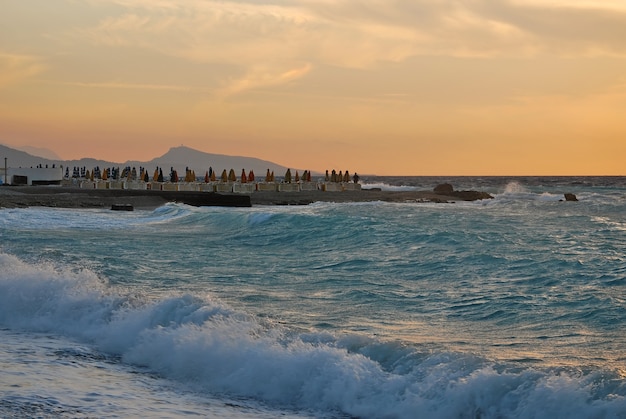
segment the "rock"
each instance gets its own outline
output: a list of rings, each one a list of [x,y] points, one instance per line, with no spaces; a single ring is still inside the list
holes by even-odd
[[[565,193],[564,196],[566,201],[578,201],[578,200],[575,194],[571,193]]]
[[[448,183],[438,184],[434,189],[434,193],[438,195],[443,195],[451,197],[455,197],[465,201],[472,201],[486,199],[494,199],[489,193],[478,191],[469,190],[459,191],[455,191],[452,185]]]
[[[486,192],[469,190],[471,191],[456,191],[452,192],[452,196],[454,196],[466,201],[472,201],[486,199],[493,199],[493,196]]]
[[[454,190],[452,185],[448,183],[438,184],[434,189],[434,192],[441,195],[452,195],[452,194]]]
[[[134,209],[133,205],[131,204],[112,204],[111,209],[111,210],[116,211],[133,211]]]

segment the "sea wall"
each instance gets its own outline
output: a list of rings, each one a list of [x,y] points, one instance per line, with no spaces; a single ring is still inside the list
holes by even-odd
[[[236,182],[151,182],[120,180],[64,180],[63,185],[68,186],[77,185],[83,189],[108,189],[131,190],[147,190],[181,192],[208,192],[229,193],[250,194],[256,192],[283,192],[318,191],[336,192],[361,190],[361,184],[349,182],[295,182],[291,183],[279,182],[250,182],[246,183]]]

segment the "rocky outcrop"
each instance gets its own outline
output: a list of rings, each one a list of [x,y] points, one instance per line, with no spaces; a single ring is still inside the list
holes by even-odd
[[[493,196],[486,192],[480,191],[466,190],[468,191],[454,191],[452,195],[466,201],[471,201],[487,199],[493,199]]]
[[[578,200],[575,194],[571,193],[565,193],[564,196],[566,201],[578,201]]]
[[[454,191],[454,190],[452,185],[448,183],[438,184],[434,189],[434,192],[441,195],[451,195]]]
[[[443,195],[458,198],[465,201],[472,201],[486,199],[493,199],[493,196],[486,192],[469,190],[459,191],[455,191],[452,185],[448,183],[438,184],[434,189],[434,192],[439,195]]]

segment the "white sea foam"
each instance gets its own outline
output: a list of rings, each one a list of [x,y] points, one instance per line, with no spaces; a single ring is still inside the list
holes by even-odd
[[[389,417],[408,418],[425,415],[432,417],[512,417],[557,418],[605,416],[620,417],[626,410],[624,381],[612,380],[606,373],[586,373],[532,369],[512,370],[479,357],[450,352],[424,353],[401,346],[390,346],[371,339],[338,339],[332,334],[298,334],[232,309],[208,296],[176,295],[152,300],[142,295],[126,294],[124,288],[113,288],[91,271],[40,264],[30,264],[10,255],[0,253],[0,325],[5,328],[60,334],[121,358],[126,363],[145,367],[170,379],[195,386],[198,391],[260,400],[273,406],[327,412],[339,412],[360,417]]]
[[[361,185],[362,189],[371,189],[378,188],[384,191],[414,191],[418,189],[414,186],[398,185],[391,185],[386,183],[378,182],[368,182]]]

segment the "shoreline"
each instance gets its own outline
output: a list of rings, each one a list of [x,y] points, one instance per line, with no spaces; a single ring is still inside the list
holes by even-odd
[[[114,205],[131,205],[136,209],[152,210],[170,202],[184,202],[185,192],[173,192],[137,190],[114,190],[86,189],[62,186],[0,186],[0,209],[13,208],[40,207],[75,208],[110,208]],[[298,205],[306,205],[316,202],[335,202],[339,203],[380,201],[389,202],[410,202],[421,203],[425,202],[446,203],[473,200],[451,195],[438,194],[433,191],[384,191],[376,189],[364,189],[352,191],[323,191],[319,190],[294,192],[260,191],[245,194],[198,192],[192,196],[214,196],[227,202],[232,199],[239,203],[244,197],[249,197],[249,205],[209,204],[221,206]]]

